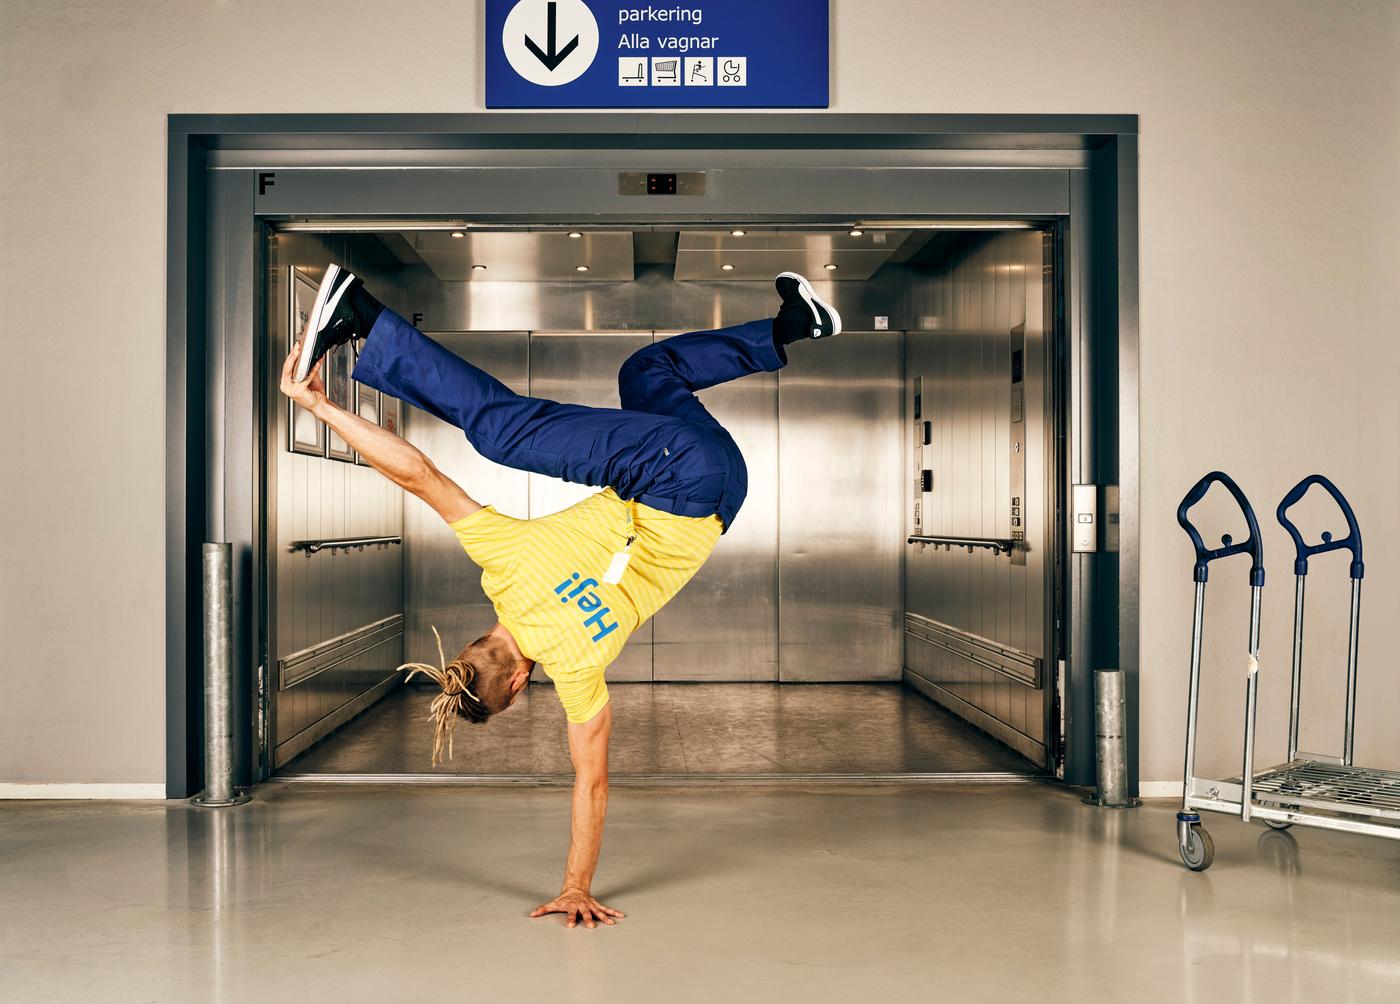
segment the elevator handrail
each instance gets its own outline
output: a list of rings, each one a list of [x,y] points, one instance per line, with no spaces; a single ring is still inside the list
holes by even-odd
[[[380,536],[374,537],[347,538],[323,540],[304,540],[292,542],[289,549],[293,551],[305,551],[309,554],[313,554],[323,550],[334,550],[376,545],[402,544],[402,538],[398,536]]]
[[[1010,539],[944,536],[910,535],[907,542],[911,544],[928,544],[967,547],[970,553],[974,548],[985,548],[998,553],[1010,554],[1016,546],[1016,542]]]

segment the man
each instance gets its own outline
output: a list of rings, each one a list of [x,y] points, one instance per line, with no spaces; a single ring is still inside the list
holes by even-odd
[[[624,362],[619,374],[621,409],[592,408],[521,396],[428,338],[368,294],[357,276],[329,264],[302,338],[284,363],[280,390],[343,436],[372,466],[436,510],[483,572],[481,581],[500,621],[441,668],[422,666],[444,689],[432,703],[436,726],[433,761],[449,743],[457,716],[479,724],[510,706],[539,663],[552,680],[566,713],[570,752],[575,769],[571,842],[561,894],[531,914],[564,913],[569,925],[613,924],[622,914],[599,903],[589,892],[601,845],[607,799],[607,755],[611,718],[603,672],[633,631],[669,601],[701,566],[744,502],[747,484],[745,463],[735,441],[694,396],[696,391],[750,374],[780,370],[793,341],[831,337],[841,332],[840,315],[797,273],[782,273],[775,282],[783,302],[776,317],[725,329],[677,336],[641,349]],[[606,489],[560,513],[532,520],[511,519],[474,500],[409,442],[328,402],[317,370],[329,348],[363,337],[353,378],[460,427],[479,453],[498,464]]]

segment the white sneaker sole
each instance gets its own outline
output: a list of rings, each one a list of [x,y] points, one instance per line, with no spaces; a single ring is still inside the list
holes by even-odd
[[[320,285],[305,329],[300,355],[293,379],[298,383],[305,381],[313,367],[314,351],[318,334],[322,326],[321,319],[333,312],[354,278],[337,264],[327,264],[326,272]],[[348,276],[344,282],[340,281],[342,275]]]
[[[785,277],[794,279],[799,284],[799,292],[813,314],[814,322],[814,332],[819,332],[821,324],[821,315],[819,311],[824,311],[830,319],[832,326],[831,333],[824,335],[814,333],[812,338],[833,337],[842,331],[842,320],[839,313],[831,304],[819,297],[805,276],[794,272],[782,272],[775,278],[779,279]]]

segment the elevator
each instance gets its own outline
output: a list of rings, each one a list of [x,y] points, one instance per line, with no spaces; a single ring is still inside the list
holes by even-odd
[[[233,543],[233,649],[239,779],[434,780],[421,736],[424,691],[402,686],[402,661],[435,661],[434,626],[454,651],[492,622],[472,566],[428,514],[277,395],[275,372],[326,261],[349,265],[390,308],[518,391],[586,404],[616,404],[615,369],[633,349],[674,334],[773,315],[776,271],[804,271],[842,311],[847,331],[829,344],[798,345],[787,369],[705,392],[704,401],[738,439],[750,466],[751,494],[735,525],[697,578],[632,641],[607,676],[615,705],[614,774],[625,778],[1092,778],[1092,677],[1097,668],[1122,668],[1127,684],[1130,776],[1135,777],[1137,648],[1136,119],[1110,116],[550,115],[172,117],[170,121],[167,430],[167,775],[173,796],[199,789],[199,718],[198,551],[204,539]],[[489,466],[456,431],[355,386],[348,354],[333,369],[348,408],[409,438],[476,496],[515,516],[543,515],[589,490]],[[562,716],[546,682],[484,729],[458,729],[456,780],[557,780],[568,772]],[[652,193],[645,178],[674,171],[678,186]]]
[[[328,260],[355,270],[373,293],[446,347],[522,394],[599,407],[618,407],[617,370],[634,351],[680,332],[728,326],[775,313],[774,275],[802,270],[848,320],[838,339],[792,346],[787,367],[701,392],[706,406],[736,438],[749,466],[750,492],[740,515],[694,580],[633,637],[606,673],[618,723],[614,772],[622,776],[1043,775],[1056,769],[1054,611],[1059,590],[1054,373],[1055,235],[1046,226],[1003,222],[995,229],[912,224],[898,227],[718,226],[451,228],[318,232],[305,225],[268,234],[268,360],[283,354]],[[431,509],[389,483],[284,401],[267,410],[269,597],[268,749],[282,777],[416,776],[428,773],[421,718],[432,689],[400,691],[403,662],[438,662],[435,628],[450,656],[496,621],[461,545]],[[327,358],[328,389],[361,415],[401,434],[478,500],[518,519],[546,517],[599,489],[497,466],[478,455],[454,426],[349,380],[354,357],[342,348]],[[462,727],[459,758],[430,772],[437,777],[563,776],[562,715],[538,666],[527,699],[483,728]],[[997,552],[921,541],[1014,537],[1015,544]],[[523,737],[510,727],[514,716],[531,719]]]

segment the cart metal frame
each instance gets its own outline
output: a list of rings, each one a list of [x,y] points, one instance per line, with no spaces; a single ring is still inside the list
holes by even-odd
[[[1257,772],[1253,769],[1257,719],[1259,625],[1264,576],[1262,543],[1253,509],[1235,482],[1222,472],[1211,472],[1189,491],[1178,509],[1178,520],[1196,546],[1195,599],[1192,640],[1183,800],[1176,822],[1182,863],[1197,872],[1209,868],[1214,856],[1213,842],[1202,824],[1199,809],[1237,815],[1246,821],[1256,817],[1279,830],[1296,824],[1400,840],[1400,773],[1355,766],[1354,743],[1361,582],[1364,577],[1361,533],[1349,503],[1331,481],[1318,474],[1302,479],[1279,504],[1276,516],[1295,544],[1295,597],[1288,755],[1286,762]],[[1205,590],[1210,562],[1239,553],[1251,554],[1251,605],[1243,761],[1239,779],[1219,780],[1196,777],[1194,767]],[[1309,557],[1342,548],[1351,552],[1351,590],[1343,751],[1341,756],[1304,752],[1298,749],[1306,583]],[[1188,514],[1216,482],[1225,485],[1240,506],[1251,532],[1247,541],[1237,545],[1225,534],[1221,549],[1207,549]],[[1287,513],[1315,484],[1328,492],[1346,517],[1349,532],[1341,540],[1323,532],[1320,544],[1309,545]]]

